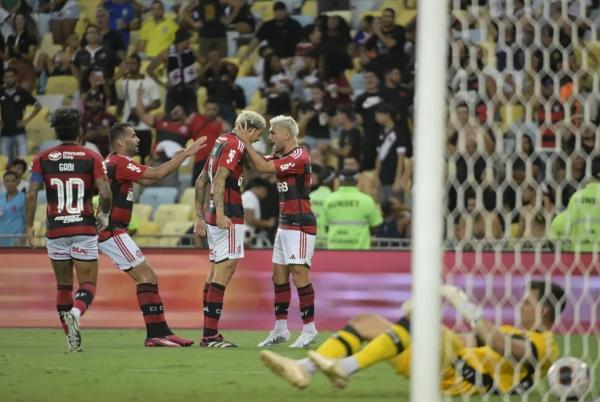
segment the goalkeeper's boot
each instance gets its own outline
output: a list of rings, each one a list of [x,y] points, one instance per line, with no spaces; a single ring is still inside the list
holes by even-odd
[[[260,352],[260,357],[264,364],[270,368],[272,372],[279,376],[292,385],[297,388],[302,389],[308,386],[310,380],[310,376],[302,366],[295,360],[284,357],[268,350],[264,350]]]
[[[316,342],[318,336],[318,332],[305,332],[303,331],[293,344],[292,344],[288,347],[293,348],[306,348],[310,346],[312,344]]]
[[[326,375],[329,379],[332,384],[337,388],[341,389],[345,387],[349,381],[349,377],[344,371],[339,363],[338,364],[339,360],[337,360],[325,357],[315,351],[309,351],[308,356],[318,369]]]
[[[165,338],[161,337],[157,337],[153,338],[146,338],[145,343],[145,347],[181,347],[180,345]]]
[[[207,348],[237,348],[237,345],[224,339],[222,335],[218,335],[213,337],[208,337],[202,338],[199,346]]]
[[[67,337],[68,348],[68,352],[82,352],[82,347],[81,336],[79,328],[79,321],[78,317],[74,314],[69,311],[63,313],[63,319],[66,325],[68,330]]]
[[[273,329],[269,334],[265,340],[261,342],[256,346],[261,347],[270,347],[279,344],[287,342],[290,338],[291,335],[288,329],[281,330],[277,329]]]
[[[186,347],[190,346],[194,344],[194,341],[189,339],[183,338],[174,334],[173,334],[163,337],[166,339],[181,346]]]

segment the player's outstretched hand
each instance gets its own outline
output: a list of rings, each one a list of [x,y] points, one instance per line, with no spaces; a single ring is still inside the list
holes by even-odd
[[[35,244],[34,242],[35,236],[34,227],[32,226],[26,228],[26,240],[29,247],[33,249],[35,248]]]
[[[97,231],[101,231],[107,228],[109,223],[109,214],[107,214],[101,211],[99,211],[96,217],[97,223]]]
[[[217,215],[216,221],[217,227],[224,229],[228,229],[232,227],[233,225],[230,219],[226,216],[221,216]]]
[[[473,303],[462,289],[451,285],[442,285],[441,292],[442,297],[448,302],[453,305],[457,312],[466,320],[475,323],[482,317],[483,313],[481,308]]]
[[[188,146],[184,151],[186,157],[192,156],[196,154],[197,151],[204,147],[207,140],[207,136],[203,136],[198,139]]]
[[[206,235],[206,229],[205,222],[204,220],[200,218],[196,218],[194,225],[193,231],[194,235],[198,236],[199,237],[205,237]]]

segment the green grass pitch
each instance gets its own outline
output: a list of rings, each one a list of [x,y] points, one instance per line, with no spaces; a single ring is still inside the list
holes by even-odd
[[[408,401],[408,380],[397,376],[384,362],[355,376],[347,389],[340,391],[333,389],[322,374],[314,376],[308,389],[300,391],[292,388],[275,376],[260,362],[256,345],[267,333],[259,332],[225,331],[226,337],[239,344],[240,349],[212,350],[202,349],[195,345],[189,348],[143,348],[145,332],[141,330],[83,330],[84,352],[67,354],[65,339],[61,331],[48,329],[0,329],[0,400],[4,402],[15,401],[75,401],[80,402],[95,401],[161,401],[264,402],[309,401],[314,402],[337,401]],[[305,353],[280,346],[276,350],[290,357],[301,357]],[[178,334],[197,340],[201,331],[178,331]],[[581,339],[573,343],[574,351],[581,350]],[[533,392],[528,401],[541,400],[538,393]],[[500,397],[489,397],[489,401],[501,401]],[[328,334],[322,333],[319,340],[324,340]],[[591,353],[598,358],[598,349]],[[516,402],[522,398],[510,398]],[[477,402],[481,398],[470,398]]]

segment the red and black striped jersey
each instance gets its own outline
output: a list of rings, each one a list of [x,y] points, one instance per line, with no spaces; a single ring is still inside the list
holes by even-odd
[[[47,197],[47,237],[51,239],[79,235],[96,235],[96,221],[92,203],[92,199],[94,192],[94,181],[106,175],[106,169],[101,156],[92,150],[76,144],[61,144],[39,153],[33,160],[31,167],[31,182],[44,183]]]
[[[99,234],[99,241],[103,241],[115,235],[127,232],[127,227],[130,221],[133,207],[133,182],[142,177],[148,166],[137,163],[130,157],[123,155],[112,153],[105,160],[106,167],[112,193],[113,202],[110,217],[109,226]]]
[[[277,171],[276,174],[278,181],[277,185],[279,196],[279,207],[280,211],[279,218],[279,227],[285,229],[300,230],[308,234],[316,234],[316,218],[312,211],[309,197],[311,185],[311,173],[310,156],[302,147],[296,147],[285,155],[279,156],[269,156],[265,159],[273,160]]]
[[[207,162],[204,167],[207,173],[210,183],[210,197],[208,209],[205,215],[205,221],[209,224],[216,225],[216,211],[214,199],[214,179],[219,168],[223,167],[230,171],[230,175],[226,178],[224,193],[224,214],[235,224],[243,224],[244,218],[240,188],[243,178],[243,166],[242,159],[245,154],[245,148],[243,143],[234,133],[230,132],[219,136],[215,142]]]

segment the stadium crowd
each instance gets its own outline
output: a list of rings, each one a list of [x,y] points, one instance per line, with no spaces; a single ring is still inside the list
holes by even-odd
[[[135,197],[139,245],[176,246],[193,225],[193,185],[218,135],[231,128],[239,109],[252,109],[268,117],[290,113],[299,122],[302,146],[310,152],[313,172],[313,203],[320,225],[317,247],[370,248],[370,238],[410,239],[412,178],[416,0],[288,0],[284,1],[210,0],[177,1],[93,0],[4,0],[0,9],[1,30],[0,41],[0,72],[5,87],[0,91],[0,109],[2,121],[0,166],[6,187],[0,190],[0,235],[24,234],[23,207],[14,193],[27,188],[25,167],[35,153],[57,144],[47,121],[48,112],[67,103],[81,110],[88,146],[107,157],[109,128],[118,121],[133,124],[140,139],[139,160],[154,166],[167,161],[191,139],[207,136],[210,144],[196,153],[194,160]],[[521,240],[541,245],[548,239],[552,221],[589,177],[598,151],[599,94],[596,69],[600,64],[600,49],[597,30],[600,1],[495,0],[452,0],[450,6],[448,99],[446,240],[468,248],[472,240]],[[248,245],[263,247],[271,245],[277,224],[277,192],[273,175],[250,175],[244,189]],[[256,146],[263,153],[271,151],[266,135]],[[0,244],[19,245],[22,239],[4,239]],[[336,230],[336,225],[351,222],[350,230]],[[324,236],[324,225],[341,237]],[[360,203],[360,217],[351,203]]]

